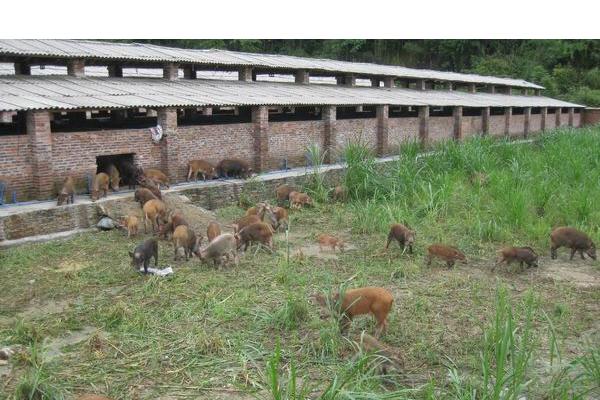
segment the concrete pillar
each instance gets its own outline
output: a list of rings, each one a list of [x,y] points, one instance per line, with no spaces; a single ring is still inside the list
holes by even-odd
[[[179,67],[177,63],[166,63],[163,67],[163,78],[169,80],[175,80],[179,78]]]
[[[269,138],[268,136],[269,130],[268,107],[264,106],[254,106],[252,109],[252,120],[254,127],[254,168],[256,172],[260,172],[264,171],[268,168],[269,148]]]
[[[179,147],[177,123],[177,108],[169,107],[158,109],[157,122],[161,127],[163,132],[163,137],[160,143],[161,149],[161,158],[162,170],[169,178],[172,184],[173,183],[183,180],[185,173],[180,165],[179,154]]]
[[[335,157],[334,152],[336,149],[337,138],[336,135],[336,106],[324,106],[322,109],[322,119],[324,122],[324,134],[323,145],[325,152],[325,163],[331,163],[335,162]]]
[[[476,93],[477,90],[476,85],[475,83],[470,83],[466,86],[468,87],[468,92],[471,93]]]
[[[123,69],[121,65],[109,65],[108,68],[108,76],[111,77],[115,77],[122,78],[123,76]]]
[[[242,66],[238,71],[238,80],[248,82],[252,81],[253,75],[252,67],[248,66]]]
[[[419,128],[419,139],[422,146],[424,146],[427,144],[429,135],[429,106],[418,106]]]
[[[512,87],[508,86],[506,90],[507,95],[511,95],[513,94],[513,90]]]
[[[75,59],[71,60],[67,60],[67,74],[70,76],[77,77],[81,77],[85,76],[85,61],[82,59]]]
[[[561,126],[561,117],[562,109],[561,107],[557,107],[555,110],[555,127],[557,127],[557,128]]]
[[[531,111],[531,107],[525,107],[524,110],[524,137],[527,138],[530,132]]]
[[[204,107],[202,110],[202,115],[208,116],[212,115],[212,111],[213,111],[212,107]]]
[[[384,83],[384,87],[387,88],[392,88],[395,86],[394,81],[394,77],[388,76],[387,76],[383,78]]]
[[[376,109],[377,127],[377,135],[376,152],[379,157],[385,156],[387,154],[388,146],[389,116],[389,105],[378,105]]]
[[[52,141],[50,123],[50,113],[47,111],[26,111],[26,128],[29,138],[33,186],[34,197],[39,200],[47,199],[52,196],[54,187],[52,147]]]
[[[416,81],[416,90],[425,90],[426,88],[426,81],[422,79],[420,79]]]
[[[510,128],[512,113],[512,107],[506,107],[505,110],[505,127],[504,132],[505,136],[510,136]]]
[[[482,133],[483,135],[487,135],[489,134],[490,126],[490,107],[483,107],[482,112]]]
[[[455,140],[461,140],[462,138],[462,127],[463,107],[461,106],[455,106],[453,109],[454,127],[453,132],[453,136]]]
[[[196,68],[194,65],[189,65],[191,66],[186,66],[183,68],[184,78],[185,79],[197,79]]]
[[[297,70],[295,74],[295,83],[300,84],[309,84],[309,78],[310,80],[309,72],[306,70]]]
[[[569,107],[568,110],[568,125],[571,127],[575,126],[574,125],[574,109],[573,107]]]
[[[546,107],[541,107],[540,111],[541,113],[541,131],[545,131],[546,130],[547,122],[548,108]]]
[[[15,75],[31,75],[31,66],[29,63],[23,62],[15,62],[14,65]]]
[[[488,85],[488,89],[489,93],[494,94],[496,93],[496,86],[494,85]]]
[[[378,78],[373,78],[369,79],[371,80],[371,86],[374,87],[380,87],[380,82],[382,81]]]

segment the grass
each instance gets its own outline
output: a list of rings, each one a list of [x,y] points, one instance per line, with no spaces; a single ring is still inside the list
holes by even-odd
[[[569,262],[565,249],[556,261],[548,258],[548,235],[553,226],[568,224],[581,228],[598,241],[600,130],[557,131],[526,145],[472,138],[461,145],[450,143],[436,149],[437,155],[423,158],[414,144],[402,147],[399,162],[385,166],[376,163],[369,151],[358,145],[348,146],[344,156],[350,167],[342,182],[349,188],[349,202],[333,203],[326,199],[331,187],[319,170],[306,184],[318,201],[316,207],[290,213],[290,231],[275,235],[276,254],[263,251],[245,253],[239,265],[219,271],[196,260],[176,263],[173,277],[143,277],[130,268],[127,253],[141,238],[126,239],[121,232],[84,233],[67,240],[9,248],[0,252],[0,270],[4,283],[0,292],[0,346],[21,344],[26,351],[10,360],[8,378],[0,382],[0,399],[67,399],[84,392],[101,393],[116,399],[196,398],[335,399],[582,399],[599,397],[600,345],[598,337],[598,286],[576,286],[575,277],[560,278],[559,273],[575,273],[598,280],[600,264],[589,260]],[[376,356],[359,354],[339,330],[335,316],[324,320],[309,300],[310,294],[368,285],[386,286],[395,296],[388,332],[380,339],[403,354],[405,370],[382,377]],[[490,273],[499,246],[530,245],[541,255],[540,267],[519,274],[502,268]],[[426,245],[437,240],[463,249],[471,262],[449,271],[439,265],[425,266],[423,260]],[[337,233],[355,247],[334,259],[309,255],[317,233]],[[383,250],[391,222],[403,222],[417,231],[415,255],[403,254],[395,243]],[[350,327],[350,340],[364,330],[373,334],[374,321],[358,317]],[[217,210],[217,216],[226,223],[244,212],[234,205]],[[159,264],[171,263],[171,244],[160,241]],[[94,332],[86,340],[69,343],[72,332]],[[242,194],[244,206],[254,202],[251,189]],[[49,357],[58,342],[63,343],[58,356]],[[264,189],[258,180],[252,188]]]

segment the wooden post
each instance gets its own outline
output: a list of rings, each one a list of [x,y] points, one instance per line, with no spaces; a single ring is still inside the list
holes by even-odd
[[[335,162],[335,158],[334,153],[336,145],[337,140],[336,135],[336,106],[324,106],[322,109],[322,118],[324,122],[324,136],[323,140],[325,153],[325,163],[331,163]]]
[[[376,144],[377,155],[380,157],[387,155],[388,143],[389,119],[389,105],[378,105],[376,109],[377,125],[377,146]]]
[[[462,138],[462,127],[463,107],[461,106],[454,106],[453,111],[454,123],[453,136],[455,140],[461,140]]]
[[[426,146],[428,142],[429,136],[429,106],[419,106],[418,110],[419,124],[419,139],[422,146]]]
[[[505,126],[504,133],[506,137],[510,136],[510,129],[512,113],[512,107],[506,107],[505,110]]]

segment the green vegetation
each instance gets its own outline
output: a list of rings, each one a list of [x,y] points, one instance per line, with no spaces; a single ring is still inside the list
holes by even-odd
[[[584,399],[600,397],[600,343],[598,335],[599,261],[570,260],[564,248],[556,261],[548,257],[548,238],[551,227],[566,224],[582,228],[598,243],[600,160],[600,129],[560,130],[521,144],[473,138],[460,145],[451,142],[437,148],[435,154],[421,156],[416,145],[403,146],[398,162],[378,165],[370,152],[357,144],[347,147],[345,157],[349,165],[343,181],[351,198],[345,203],[327,201],[330,185],[323,176],[308,176],[307,187],[320,198],[315,207],[291,212],[290,233],[275,235],[276,254],[252,250],[243,255],[239,266],[217,270],[196,260],[174,264],[175,274],[166,278],[141,276],[130,268],[127,253],[142,237],[126,239],[121,232],[87,233],[65,240],[9,248],[0,252],[0,270],[3,280],[0,302],[0,346],[20,344],[24,349],[0,370],[8,376],[0,382],[0,399],[68,399],[83,392],[99,392],[116,399],[196,398],[333,399],[495,400],[506,399]],[[375,331],[371,318],[356,318],[347,337],[340,336],[334,304],[331,318],[322,319],[309,295],[365,285],[384,286],[393,292],[395,301],[387,333],[380,339],[403,355],[404,368],[382,375],[379,356],[357,353],[353,343],[362,330]],[[498,248],[505,245],[531,245],[541,256],[538,267],[521,272],[505,266],[491,272]],[[442,264],[424,265],[424,247],[437,241],[455,245],[466,253],[470,263],[447,270]],[[383,250],[389,223],[404,222],[417,231],[415,255],[402,254],[396,243]],[[350,246],[345,253],[318,252],[314,237],[321,232],[342,236]],[[217,210],[217,217],[225,224],[245,211],[234,206]],[[161,240],[159,252],[160,264],[172,263],[172,245]],[[323,156],[313,149],[314,161]],[[248,190],[244,202],[253,201]]]
[[[451,40],[380,40],[358,39],[328,40],[235,40],[145,39],[138,41],[185,48],[222,48],[231,50],[330,58],[343,60],[395,64],[410,67],[426,68],[524,79],[546,87],[546,95],[576,102],[590,106],[600,106],[600,41],[592,39],[580,40],[499,40],[473,39]]]

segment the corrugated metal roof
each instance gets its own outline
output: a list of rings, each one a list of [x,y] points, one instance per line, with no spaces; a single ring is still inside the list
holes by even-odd
[[[144,62],[173,62],[228,66],[234,67],[247,66],[265,67],[276,69],[299,69],[376,76],[392,76],[400,78],[423,79],[469,83],[501,85],[528,88],[543,89],[542,86],[519,79],[506,78],[409,68],[398,66],[363,63],[282,55],[260,54],[213,49],[204,50],[198,49],[183,49],[136,43],[131,44],[80,40],[0,39],[0,55],[37,57],[86,58],[120,60],[132,60]]]
[[[579,105],[541,96],[522,96],[482,93],[473,94],[456,91],[416,90],[396,88],[392,89],[384,88],[348,87],[329,85],[304,85],[283,83],[180,79],[173,81],[151,78],[110,78],[94,77],[76,78],[68,76],[0,76],[0,111],[39,109],[118,108],[134,107],[195,106],[294,105],[371,105],[382,104],[412,106],[425,105],[439,106],[494,107],[583,107]]]

